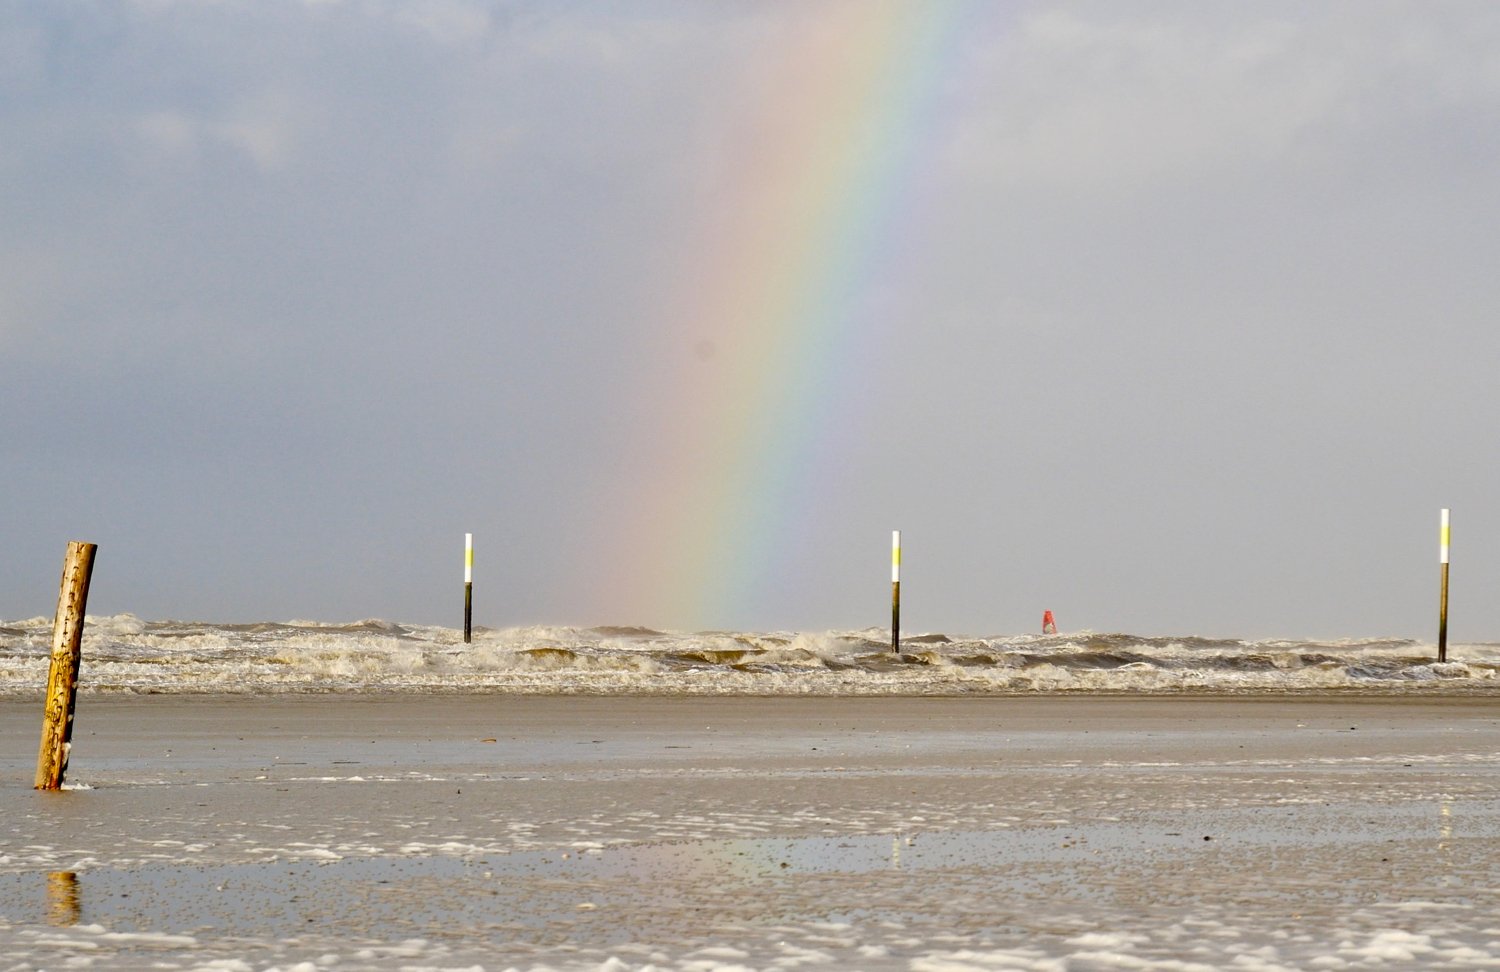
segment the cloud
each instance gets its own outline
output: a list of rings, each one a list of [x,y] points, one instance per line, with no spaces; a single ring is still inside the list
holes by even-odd
[[[673,624],[673,618],[619,616],[611,563],[580,580],[628,489],[650,485],[663,417],[699,408],[682,376],[723,376],[741,346],[712,321],[683,322],[683,294],[748,207],[775,204],[767,186],[736,178],[751,151],[788,164],[790,106],[776,101],[787,51],[869,14],[865,5],[330,2],[131,3],[96,7],[14,4],[0,49],[0,408],[10,489],[32,521],[16,528],[16,559],[47,555],[74,515],[115,533],[119,559],[160,569],[120,607],[146,614],[204,614],[204,603],[244,616],[429,617],[442,582],[425,577],[426,544],[470,530],[509,537],[517,566],[503,619]],[[1341,514],[1343,547],[1374,563],[1407,541],[1396,522],[1487,497],[1499,483],[1482,458],[1490,433],[1497,177],[1500,15],[1487,4],[1041,4],[977,5],[938,72],[938,94],[915,147],[913,184],[881,274],[858,285],[862,336],[826,377],[848,422],[823,436],[827,476],[797,484],[818,537],[729,624],[823,625],[864,619],[868,594],[848,552],[868,534],[877,577],[889,528],[903,527],[913,548],[913,624],[1002,629],[1060,590],[1102,626],[1151,627],[1175,584],[1204,606],[1180,623],[1250,635],[1283,623],[1235,600],[1283,601],[1304,575],[1287,557],[1321,518]],[[235,601],[152,547],[197,528],[247,551]],[[1332,634],[1408,631],[1403,568],[1355,570],[1336,593],[1389,603],[1370,618],[1346,609]],[[364,552],[382,598],[324,588],[314,541]],[[98,481],[57,491],[52,470],[63,455],[95,458]],[[14,574],[0,574],[0,616],[39,613],[19,598]],[[1312,626],[1310,608],[1283,622]]]
[[[970,171],[1074,193],[1127,192],[1206,174],[1219,178],[1237,171],[1345,164],[1348,141],[1427,124],[1432,112],[1493,105],[1495,71],[1486,58],[1473,56],[1500,28],[1492,12],[1468,6],[1461,25],[1453,21],[1457,10],[1415,24],[1378,5],[1292,6],[1272,4],[1252,8],[1215,6],[1046,7],[1024,16],[987,51],[976,53],[974,90],[989,95],[957,139],[956,159]]]

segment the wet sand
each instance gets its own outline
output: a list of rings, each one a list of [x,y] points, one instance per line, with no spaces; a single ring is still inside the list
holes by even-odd
[[[936,970],[1143,968],[1486,968],[1500,958],[1500,701],[1478,699],[932,698],[643,698],[440,696],[80,699],[68,792],[32,792],[41,703],[1,702],[0,968],[785,969],[809,967]]]

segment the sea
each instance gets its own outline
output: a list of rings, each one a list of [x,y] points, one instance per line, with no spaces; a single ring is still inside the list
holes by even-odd
[[[473,631],[384,621],[204,623],[113,615],[86,619],[79,687],[83,696],[204,695],[166,709],[225,709],[225,731],[154,726],[139,704],[109,706],[124,735],[87,728],[63,793],[31,790],[36,700],[47,678],[51,619],[0,621],[0,691],[11,744],[0,757],[0,971],[67,969],[197,972],[799,972],[814,968],[902,972],[1288,972],[1295,969],[1472,970],[1500,968],[1500,735],[1490,701],[1500,688],[1500,644],[1452,643],[1442,664],[1433,644],[1404,639],[1254,640],[1083,632],[976,636],[914,632],[893,652],[887,631],[673,632],[634,627],[522,627]],[[829,719],[746,735],[711,725],[675,736],[579,716],[545,737],[503,732],[486,722],[433,738],[442,721],[400,694],[479,707],[458,694],[725,696],[724,711],[760,707],[767,696],[1306,695],[1289,718],[1117,730],[1107,717],[1034,730],[1006,722],[995,705],[996,719],[909,733],[856,731]],[[366,716],[354,732],[308,733],[296,714],[324,708],[338,692],[422,714],[414,724]],[[1443,709],[1441,722],[1384,724],[1397,710]],[[1443,706],[1406,705],[1421,694],[1444,697]]]
[[[83,693],[434,693],[905,696],[1061,693],[1221,693],[1484,694],[1500,690],[1500,643],[1450,644],[1443,663],[1433,643],[1395,638],[1249,640],[1094,632],[988,635],[911,633],[892,651],[889,631],[874,629],[810,632],[662,631],[641,627],[534,626],[475,630],[466,644],[460,629],[370,619],[343,624],[296,620],[243,623],[149,620],[122,614],[86,618],[79,689]],[[46,682],[52,627],[50,617],[0,622],[0,697],[32,696]]]

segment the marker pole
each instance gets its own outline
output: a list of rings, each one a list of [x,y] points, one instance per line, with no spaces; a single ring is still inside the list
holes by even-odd
[[[464,604],[464,640],[466,644],[471,642],[472,620],[472,578],[473,556],[472,533],[465,533],[465,553],[464,576],[465,587]]]
[[[891,646],[894,653],[900,653],[900,571],[901,555],[900,530],[892,533],[892,635]]]
[[[1446,662],[1449,588],[1449,553],[1450,531],[1450,510],[1445,508],[1441,510],[1440,541],[1441,588],[1440,601],[1440,611],[1438,641],[1438,662]]]

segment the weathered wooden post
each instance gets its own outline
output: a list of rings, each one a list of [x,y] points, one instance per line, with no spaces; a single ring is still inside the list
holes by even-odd
[[[55,790],[61,788],[69,757],[87,596],[96,548],[95,544],[71,541],[67,549],[54,625],[40,749],[34,788],[44,790]]]
[[[1445,508],[1441,510],[1440,533],[1440,554],[1441,576],[1440,611],[1438,641],[1438,662],[1446,662],[1447,646],[1449,571],[1450,510]]]
[[[900,653],[900,563],[901,559],[900,530],[893,531],[892,540],[892,637],[891,646],[894,653]]]
[[[473,552],[472,533],[465,533],[465,559],[464,574],[465,586],[464,609],[464,640],[466,644],[471,642],[472,618],[472,582]]]

